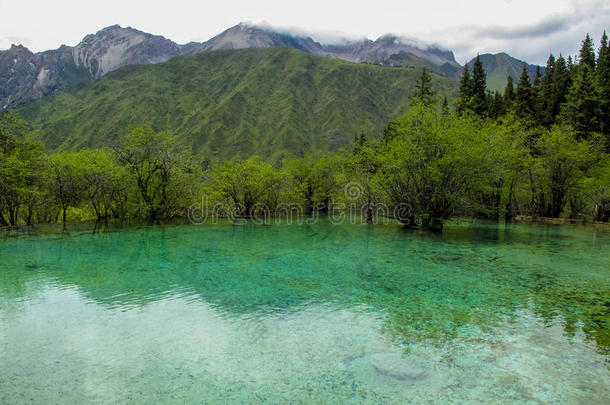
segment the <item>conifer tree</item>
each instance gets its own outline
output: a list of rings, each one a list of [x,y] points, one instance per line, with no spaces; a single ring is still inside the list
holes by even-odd
[[[446,94],[443,98],[442,104],[441,107],[441,113],[444,115],[448,115],[449,113],[449,105],[448,100]]]
[[[497,119],[505,114],[504,104],[502,95],[496,90],[493,95],[490,93],[488,93],[488,102],[489,110],[488,108],[489,113],[488,114],[490,118]]]
[[[532,87],[532,101],[534,116],[537,123],[542,123],[544,107],[541,101],[541,88],[542,74],[539,66],[537,66],[534,81]]]
[[[460,82],[459,95],[458,99],[456,102],[456,108],[458,113],[463,113],[469,109],[471,103],[472,93],[472,83],[469,70],[467,63],[464,68]]]
[[[525,65],[524,65],[520,79],[515,94],[515,112],[520,118],[529,119],[534,119],[534,96],[530,78]]]
[[[548,108],[550,124],[556,123],[555,122],[560,113],[562,104],[565,103],[566,97],[572,82],[571,75],[568,64],[561,54],[556,61],[553,70],[553,74],[551,82],[551,100]]]
[[[599,50],[597,62],[597,73],[600,91],[601,101],[601,107],[600,128],[603,133],[610,134],[610,52],[608,42],[608,36],[604,30],[601,41],[601,45]],[[609,139],[608,148],[610,148],[610,137]]]
[[[506,111],[510,110],[512,108],[514,100],[514,85],[512,76],[509,75],[507,78],[507,84],[504,91],[504,107]]]
[[[591,69],[595,69],[595,63],[596,65],[595,56],[593,41],[588,33],[583,41],[581,49],[579,55],[579,66],[588,65]]]
[[[485,116],[487,112],[486,81],[486,74],[479,56],[478,54],[473,67],[472,81],[472,85],[471,89],[472,93],[472,103],[471,107],[474,113],[480,116]]]
[[[562,112],[563,120],[574,128],[581,137],[586,138],[593,132],[600,130],[600,124],[601,102],[595,73],[588,63],[584,63],[583,65],[578,67],[574,81],[568,93]]]
[[[412,98],[414,102],[419,102],[427,106],[431,105],[433,102],[434,92],[432,88],[432,79],[426,68],[424,67],[421,75],[417,80],[415,86],[414,92]]]
[[[536,72],[533,84],[534,87],[540,85],[542,77],[542,72],[541,74],[540,66],[536,66]]]
[[[545,75],[541,80],[537,103],[540,110],[540,123],[545,126],[549,127],[554,123],[555,117],[553,113],[552,100],[553,97],[552,90],[553,81],[555,65],[555,57],[551,54],[548,59],[545,70]]]

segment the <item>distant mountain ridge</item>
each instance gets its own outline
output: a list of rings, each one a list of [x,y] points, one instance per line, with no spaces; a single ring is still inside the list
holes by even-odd
[[[311,152],[334,151],[350,147],[355,134],[365,134],[368,139],[378,139],[389,122],[408,108],[417,77],[422,73],[417,69],[384,67],[316,56],[287,47],[269,47],[260,49],[218,50],[173,58],[165,63],[127,66],[71,89],[28,103],[16,111],[31,124],[31,135],[52,150],[76,150],[86,147],[112,146],[130,127],[148,123],[157,131],[169,130],[176,135],[181,145],[209,160],[222,161],[237,156],[246,157],[257,154],[277,160],[285,156],[303,156]],[[433,86],[440,96],[445,95],[451,100],[457,97],[458,81],[432,73]]]
[[[22,46],[13,46],[8,50],[0,52],[0,110],[18,106],[28,101],[66,89],[91,78],[98,78],[125,65],[138,64],[149,64],[163,62],[182,53],[182,48],[170,40],[130,28],[123,28],[115,24],[94,34],[88,35],[77,45],[73,47],[62,45],[59,49],[35,53]]]
[[[491,91],[498,91],[502,94],[507,84],[508,75],[512,77],[516,86],[522,73],[524,64],[531,81],[535,79],[536,71],[539,66],[530,64],[521,60],[515,58],[503,52],[496,54],[483,54],[479,55],[482,64],[487,76],[487,88]],[[476,58],[474,58],[466,64],[472,72]],[[540,67],[541,74],[545,75],[545,67]]]
[[[75,47],[63,45],[59,49],[35,53],[20,45],[13,45],[10,49],[0,52],[0,111],[22,105],[32,100],[70,88],[81,82],[102,76],[126,65],[153,64],[167,61],[173,57],[217,50],[229,50],[249,48],[290,47],[313,55],[339,59],[351,62],[390,66],[425,67],[434,72],[457,79],[463,68],[456,60],[452,51],[425,45],[392,35],[385,35],[375,40],[344,41],[338,44],[322,44],[308,36],[285,33],[274,29],[242,23],[228,29],[205,42],[192,42],[181,45],[161,36],[151,34],[129,27],[124,28],[118,25],[109,26],[93,34],[88,35]],[[506,76],[511,75],[517,82],[524,62],[505,53],[480,55],[487,74],[489,89],[502,91],[506,83]],[[525,63],[532,78],[537,66]],[[474,59],[467,63],[472,68]]]
[[[450,76],[460,69],[452,52],[432,46],[426,47],[388,34],[376,40],[348,41],[342,44],[323,45],[309,37],[288,34],[265,28],[241,23],[202,43],[192,42],[181,46],[161,36],[149,34],[129,27],[125,28],[115,25],[103,29],[94,34],[87,35],[79,44],[73,47],[63,45],[58,49],[35,53],[20,45],[0,52],[0,111],[18,106],[35,99],[64,90],[88,79],[98,78],[125,65],[161,63],[178,56],[223,49],[290,47],[315,55],[362,63],[424,67]]]

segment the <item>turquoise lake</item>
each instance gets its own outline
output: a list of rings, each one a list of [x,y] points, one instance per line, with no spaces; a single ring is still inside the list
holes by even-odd
[[[0,404],[171,403],[369,404],[474,403],[526,403],[605,404],[610,396],[610,228],[599,227],[457,222],[448,225],[442,235],[405,230],[396,225],[335,225],[323,220],[313,225],[234,225],[227,223],[200,226],[180,224],[95,227],[91,224],[68,225],[65,232],[43,227],[28,232],[6,231],[0,234]]]

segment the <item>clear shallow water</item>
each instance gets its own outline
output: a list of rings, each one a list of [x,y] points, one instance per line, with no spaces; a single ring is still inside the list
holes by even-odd
[[[0,403],[216,403],[467,403],[605,403],[610,394],[610,230],[575,226],[455,224],[441,236],[402,230],[395,226],[333,225],[324,222],[311,226],[283,225],[137,226],[93,231],[83,224],[67,233],[9,234],[0,240]]]

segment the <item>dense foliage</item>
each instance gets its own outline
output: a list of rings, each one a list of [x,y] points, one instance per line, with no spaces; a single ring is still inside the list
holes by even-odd
[[[276,164],[270,164],[257,155],[243,160],[238,158],[203,169],[191,154],[175,146],[175,137],[167,133],[157,133],[147,126],[130,130],[112,150],[98,149],[46,154],[41,145],[19,134],[25,126],[12,112],[2,117],[0,163],[0,224],[12,225],[94,218],[164,218],[187,215],[193,205],[205,197],[206,214],[246,217],[261,217],[300,213],[329,212],[354,206],[368,223],[378,216],[392,217],[407,225],[441,230],[444,221],[455,215],[471,215],[488,218],[513,217],[518,214],[589,219],[608,221],[610,214],[610,158],[599,135],[584,139],[570,127],[534,128],[510,114],[501,121],[443,111],[436,106],[416,102],[407,112],[389,125],[382,140],[369,141],[361,134],[350,155],[326,154],[287,158]],[[348,188],[357,184],[357,193],[353,196]]]
[[[253,218],[299,214],[329,213],[355,208],[357,215],[370,224],[378,217],[393,218],[407,225],[441,231],[444,221],[456,215],[498,219],[525,215],[609,221],[610,215],[610,144],[607,121],[609,52],[605,35],[597,58],[593,52],[590,37],[584,41],[578,64],[550,56],[545,78],[538,74],[532,85],[525,69],[515,90],[510,80],[504,95],[486,96],[486,76],[478,59],[471,72],[465,68],[454,112],[445,97],[440,103],[439,90],[427,69],[422,70],[409,96],[412,104],[405,114],[390,122],[380,139],[367,140],[367,129],[357,132],[351,153],[317,152],[241,157],[237,150],[232,159],[219,161],[212,152],[202,156],[194,153],[174,133],[157,131],[147,124],[126,132],[107,149],[87,149],[48,153],[14,111],[0,115],[0,226],[96,218],[165,218],[190,215],[195,204],[204,211],[197,218],[213,215]]]
[[[508,76],[508,83],[503,95],[496,91],[494,94],[487,92],[486,98],[481,96],[485,91],[485,76],[478,57],[471,74],[466,66],[461,79],[460,94],[456,105],[460,113],[473,113],[479,116],[499,119],[508,114],[515,114],[518,118],[535,126],[540,125],[546,128],[559,124],[570,126],[575,130],[579,138],[590,139],[594,133],[602,133],[606,138],[606,143],[610,146],[610,53],[608,49],[608,36],[604,33],[596,56],[592,39],[589,35],[583,40],[577,63],[573,64],[571,58],[566,59],[560,55],[557,59],[550,54],[543,78],[539,68],[535,77],[531,78],[525,65],[516,88],[514,88],[512,77]]]

